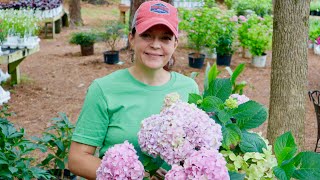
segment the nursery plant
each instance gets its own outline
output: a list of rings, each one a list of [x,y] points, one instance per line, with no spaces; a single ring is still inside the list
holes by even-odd
[[[216,27],[216,22],[217,24],[216,17],[219,13],[220,15],[220,9],[213,7],[211,8],[206,7],[199,9],[195,9],[191,11],[187,9],[179,9],[181,16],[182,21],[180,22],[179,27],[182,30],[187,33],[188,42],[190,43],[190,47],[192,47],[195,51],[195,57],[199,57],[201,49],[208,45],[213,46],[215,46],[214,45],[216,41],[216,37],[214,34],[214,27]]]
[[[81,49],[81,54],[84,56],[92,55],[94,52],[94,43],[96,42],[97,38],[97,37],[96,33],[84,31],[82,32],[77,32],[72,34],[69,42],[72,44],[80,45]]]
[[[44,151],[44,147],[33,142],[25,138],[25,130],[22,128],[18,131],[11,122],[6,118],[12,114],[7,112],[7,108],[1,110],[0,125],[0,177],[4,179],[27,179],[40,178],[49,179],[54,178],[47,171],[41,168],[34,166],[35,162],[34,158],[30,157],[30,153],[37,149]]]
[[[125,25],[122,23],[118,21],[114,20],[111,20],[106,23],[104,31],[99,33],[99,39],[106,43],[108,48],[108,50],[104,52],[104,61],[109,64],[115,64],[119,62],[119,52],[116,48],[116,47],[119,43],[122,37],[127,33],[125,30]]]
[[[54,118],[52,119],[50,127],[46,129],[41,138],[33,137],[34,140],[38,142],[38,144],[42,145],[50,152],[47,157],[38,165],[45,168],[53,175],[62,179],[63,179],[64,175],[69,173],[65,173],[66,169],[66,165],[68,161],[68,155],[71,142],[72,132],[73,134],[74,125],[70,121],[65,113],[59,113],[59,117]]]
[[[242,39],[240,40],[243,44],[249,48],[249,50],[253,56],[261,56],[266,53],[267,50],[271,49],[272,39],[272,17],[270,16],[266,16],[262,18],[256,15],[251,15],[248,19],[248,21],[241,24],[244,25],[244,31],[246,31],[247,32],[242,32]]]

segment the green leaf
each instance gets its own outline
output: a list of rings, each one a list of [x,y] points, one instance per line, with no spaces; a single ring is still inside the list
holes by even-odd
[[[9,168],[8,168],[12,174],[16,173],[18,170],[16,167],[9,166]]]
[[[202,96],[201,96],[198,94],[194,93],[190,93],[188,97],[188,103],[193,103],[197,105],[198,101],[201,100],[202,100]]]
[[[233,117],[238,121],[236,121],[240,129],[250,129],[258,127],[267,119],[267,112],[266,108],[262,105],[254,101],[251,101],[251,100],[243,104],[239,105],[240,106],[232,111]]]
[[[220,79],[220,78],[216,79],[209,85],[208,94],[207,92],[206,96],[215,96],[219,98],[224,102],[227,98],[228,99],[231,93],[232,89],[232,85],[230,79],[224,78]]]
[[[297,146],[295,143],[293,135],[292,136],[291,132],[288,132],[278,137],[275,141],[274,145],[274,149],[275,155],[277,159],[279,165],[282,164],[283,161],[291,159],[295,154],[297,150]]]
[[[278,167],[275,167],[273,168],[273,172],[278,179],[281,180],[290,180],[290,177],[287,177],[286,172],[285,174],[285,170],[280,167],[276,166]]]
[[[54,158],[56,157],[52,154],[48,154],[48,155],[41,163],[42,166],[45,166]]]
[[[214,80],[215,80],[220,73],[220,72],[217,67],[216,62],[210,69],[208,73],[208,79],[207,81],[209,86]]]
[[[294,172],[292,177],[298,179],[312,180],[316,180],[320,179],[320,154],[319,154],[315,152],[301,152],[293,159],[294,163],[297,168]]]
[[[215,111],[215,112],[221,109],[223,109],[224,105],[222,100],[217,97],[213,96],[208,96],[204,98],[202,103],[201,106],[201,107],[204,111],[209,112]]]
[[[209,77],[209,72],[211,68],[209,61],[208,63],[207,61],[206,71],[205,69],[204,83],[204,89],[205,91],[208,90],[209,86],[209,79],[208,81]]]
[[[241,130],[236,126],[238,125],[233,124],[229,124],[225,126],[222,126],[222,130],[223,138],[222,145],[225,149],[229,150],[230,149],[230,145],[236,145],[240,142],[241,138]]]
[[[239,145],[241,150],[243,153],[250,152],[256,152],[263,153],[263,148],[267,149],[267,147],[265,143],[261,137],[258,134],[254,133],[250,133],[246,131],[242,131],[242,137]]]
[[[217,116],[220,122],[224,125],[231,121],[231,117],[230,114],[229,114],[224,110],[218,110],[217,112]]]
[[[244,69],[245,68],[245,64],[243,63],[242,63],[238,65],[232,74],[230,80],[231,78],[231,83],[234,85],[236,82],[237,77],[239,76]]]
[[[160,157],[154,158],[141,151],[141,149],[139,148],[135,148],[139,157],[139,161],[143,164],[145,171],[149,172],[151,176],[152,175],[161,167],[161,166],[164,162]]]
[[[190,74],[190,78],[195,79],[199,74],[199,72],[193,72]]]
[[[240,173],[232,171],[228,171],[230,179],[231,180],[244,180],[245,176],[245,174]]]
[[[4,160],[0,159],[0,165],[4,164],[8,164],[8,162]]]
[[[59,159],[55,159],[55,164],[60,168],[58,169],[63,169],[61,170],[65,169],[65,166],[64,162]]]

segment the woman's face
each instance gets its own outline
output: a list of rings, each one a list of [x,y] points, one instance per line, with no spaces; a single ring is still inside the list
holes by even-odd
[[[146,31],[140,34],[133,34],[135,35],[130,34],[129,39],[135,53],[135,65],[144,68],[156,70],[163,68],[167,64],[176,48],[178,44],[178,42],[176,38],[168,27],[164,25],[155,25],[150,28]]]

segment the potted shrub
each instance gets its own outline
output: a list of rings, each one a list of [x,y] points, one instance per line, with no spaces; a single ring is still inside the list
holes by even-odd
[[[215,29],[215,33],[217,37],[216,43],[217,61],[217,65],[221,65],[230,66],[232,55],[234,53],[235,49],[233,45],[234,40],[236,36],[236,27],[238,20],[237,16],[232,15],[231,11],[223,16],[219,17],[218,21],[218,25]]]
[[[69,179],[73,179],[76,177],[65,167],[68,162],[68,157],[74,125],[71,123],[65,113],[59,113],[59,117],[53,118],[50,127],[46,129],[41,138],[33,137],[34,140],[38,141],[38,144],[44,145],[47,150],[50,150],[48,155],[39,165],[40,167],[44,167],[54,176],[58,179],[62,179],[66,178]],[[52,167],[53,164],[53,169]]]
[[[265,16],[265,18],[260,18],[259,22],[255,24],[252,25],[248,31],[248,38],[249,50],[253,57],[252,60],[252,64],[256,67],[265,67],[267,54],[266,53],[267,50],[271,49],[272,37],[272,18],[269,16]],[[252,17],[255,18],[257,17]]]
[[[124,31],[125,25],[120,22],[115,20],[111,20],[110,22],[109,20],[105,26],[105,28],[104,32],[101,32],[100,35],[101,40],[105,42],[110,49],[104,52],[104,62],[108,64],[115,64],[119,62],[119,50],[116,50],[116,46],[120,41],[122,36],[125,34],[125,29]]]
[[[81,54],[82,56],[86,56],[93,55],[94,53],[94,44],[96,41],[96,34],[95,34],[91,32],[75,32],[77,33],[73,33],[71,37],[70,42],[72,44],[80,45],[81,49]]]
[[[205,7],[201,9],[195,9],[191,11],[189,10],[181,10],[182,20],[179,25],[180,29],[187,33],[188,42],[190,43],[190,47],[196,51],[188,54],[189,64],[190,67],[197,68],[201,69],[203,66],[205,58],[205,54],[203,54],[199,51],[207,46],[210,47],[215,47],[214,43],[216,40],[214,34],[214,30],[217,22],[215,17],[220,14],[220,10],[216,7],[210,8]]]

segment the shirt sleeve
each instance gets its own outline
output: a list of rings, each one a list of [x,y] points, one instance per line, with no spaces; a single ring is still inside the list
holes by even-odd
[[[98,147],[102,146],[108,129],[109,120],[108,116],[107,103],[106,99],[98,82],[94,81],[93,82],[88,89],[83,106],[74,131],[72,138],[72,140],[80,143]]]

